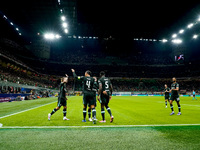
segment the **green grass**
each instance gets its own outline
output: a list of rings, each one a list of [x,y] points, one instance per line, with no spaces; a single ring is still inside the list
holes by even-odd
[[[170,124],[199,124],[200,122],[199,116],[200,112],[200,102],[197,100],[192,101],[190,97],[181,97],[182,116],[173,115],[175,116],[170,116],[171,110],[168,104],[168,108],[165,108],[163,97],[126,97],[113,97],[109,105],[113,114],[115,118],[114,122],[111,124],[109,123],[110,117],[106,111],[106,118],[107,122],[103,125],[139,125]],[[0,117],[35,107],[42,106],[31,110],[8,117],[0,119],[0,123],[1,123],[5,126],[73,126],[94,125],[90,122],[82,123],[82,97],[71,97],[68,101],[67,117],[71,120],[69,121],[62,121],[63,116],[62,112],[62,108],[58,111],[51,117],[51,121],[47,121],[47,114],[51,112],[56,106],[56,99],[58,98],[53,98],[37,100],[17,102],[7,103],[1,103],[0,106],[1,106]],[[101,120],[100,104],[98,103],[96,108],[97,112],[97,119]],[[174,108],[176,114],[178,111],[176,103],[174,101]],[[103,124],[98,123],[97,125],[101,125]],[[48,105],[41,106],[45,104]]]
[[[94,126],[100,126],[102,128],[90,127],[94,125],[90,122],[82,123],[82,97],[71,97],[68,101],[68,108],[67,117],[71,120],[67,121],[63,121],[62,109],[57,112],[52,116],[51,121],[47,121],[47,114],[51,112],[56,106],[57,98],[52,98],[28,101],[5,103],[0,103],[0,117],[26,110],[31,109],[27,111],[0,119],[0,123],[3,123],[3,128],[0,128],[0,144],[1,150],[6,149],[188,149],[200,149],[200,125],[192,126],[191,124],[200,124],[200,100],[194,100],[193,102],[191,97],[181,97],[182,116],[175,115],[171,116],[169,115],[171,111],[169,106],[165,108],[163,97],[125,97],[113,97],[109,105],[115,118],[113,123],[109,123],[110,117],[106,111],[106,118],[107,122],[103,124],[98,123]],[[187,126],[159,126],[137,127],[120,127],[117,125],[166,125],[168,124],[188,124]],[[97,119],[101,121],[101,114],[99,102],[96,109],[97,111]],[[177,115],[178,109],[176,104],[174,101],[174,110]],[[24,128],[16,128],[16,126],[23,127],[23,126],[30,127],[30,129]],[[70,126],[70,128],[58,128],[60,126]],[[88,128],[82,128],[82,126],[91,126]],[[71,128],[71,126],[78,126],[75,128]],[[51,128],[44,128],[49,126]],[[40,128],[35,128],[36,126]]]

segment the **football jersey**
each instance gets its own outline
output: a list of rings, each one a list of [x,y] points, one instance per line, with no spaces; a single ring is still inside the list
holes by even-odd
[[[169,89],[168,87],[164,89],[165,95],[169,95],[170,87]],[[167,91],[167,92],[166,93],[166,91]]]
[[[61,83],[60,85],[60,89],[59,98],[62,99],[66,99],[66,93],[67,91],[66,87],[66,83]]]
[[[82,80],[82,89],[83,93],[89,92],[93,92],[92,91],[94,84],[94,78],[90,77],[80,76],[82,77],[78,77],[78,79]]]
[[[175,89],[180,86],[179,85],[176,81],[176,83],[172,83],[171,86],[172,91],[171,94],[174,95],[178,95],[178,91],[176,90],[172,90]]]
[[[102,84],[102,93],[104,91],[108,91],[109,93],[111,84],[110,80],[106,77],[101,77],[98,81],[99,84]]]

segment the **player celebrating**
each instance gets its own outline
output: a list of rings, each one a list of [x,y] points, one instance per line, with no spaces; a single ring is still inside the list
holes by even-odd
[[[105,113],[104,108],[105,106],[107,110],[110,115],[111,118],[110,121],[112,124],[114,117],[112,115],[111,111],[108,105],[109,101],[111,100],[112,94],[112,85],[110,81],[106,76],[105,78],[105,73],[106,72],[102,71],[100,73],[100,78],[98,82],[99,84],[98,99],[100,101],[101,105],[101,109],[102,121],[99,122],[103,123],[106,122],[105,117]],[[99,97],[100,94],[100,99]]]
[[[172,79],[173,83],[171,84],[171,88],[170,93],[171,91],[170,105],[172,112],[170,115],[174,115],[175,113],[174,114],[173,104],[172,104],[174,100],[176,101],[178,108],[179,113],[176,115],[181,115],[181,109],[179,95],[178,93],[179,89],[179,85],[176,81],[176,79],[174,76]]]
[[[95,81],[94,84],[92,91],[93,91],[93,96],[95,103],[95,108],[96,106],[96,93],[98,89],[97,78],[95,77],[93,77]],[[90,122],[92,122],[93,121],[91,117],[91,108],[89,104],[88,106],[88,117]]]
[[[92,110],[93,124],[96,124],[96,113],[95,106],[96,98],[94,101],[94,92],[92,90],[94,86],[95,79],[91,77],[91,71],[87,70],[85,73],[85,76],[78,76],[75,74],[75,70],[73,69],[71,69],[74,77],[83,81],[82,84],[83,82],[83,118],[82,122],[86,122],[86,113],[87,105],[89,105]]]
[[[165,90],[164,88],[165,94],[165,103],[167,109],[167,101],[169,101],[169,96],[170,88],[168,88],[167,84],[163,85],[165,86]]]
[[[55,107],[52,112],[48,114],[48,120],[50,120],[51,116],[58,110],[59,110],[62,105],[63,107],[63,120],[68,120],[70,119],[66,118],[67,108],[67,104],[66,99],[67,101],[66,94],[67,90],[66,89],[66,84],[68,81],[68,75],[66,75],[66,77],[61,78],[60,91],[58,98],[58,101],[56,109]]]
[[[195,95],[195,91],[193,89],[193,99],[192,100],[196,99],[197,101],[197,99]]]

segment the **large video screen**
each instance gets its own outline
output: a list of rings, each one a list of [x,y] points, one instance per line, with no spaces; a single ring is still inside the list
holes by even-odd
[[[175,56],[175,61],[178,62],[183,62],[184,60],[184,54],[180,54],[180,55]]]

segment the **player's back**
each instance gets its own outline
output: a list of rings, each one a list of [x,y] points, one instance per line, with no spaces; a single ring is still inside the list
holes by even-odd
[[[94,79],[91,77],[84,77],[83,82],[83,93],[88,92],[92,92],[92,91],[94,84]]]
[[[66,93],[66,87],[65,83],[61,83],[60,85],[60,89],[59,98],[64,99],[65,99]]]
[[[103,84],[102,85],[102,91],[110,91],[110,87],[111,83],[108,77],[102,77],[99,79],[99,83]]]

